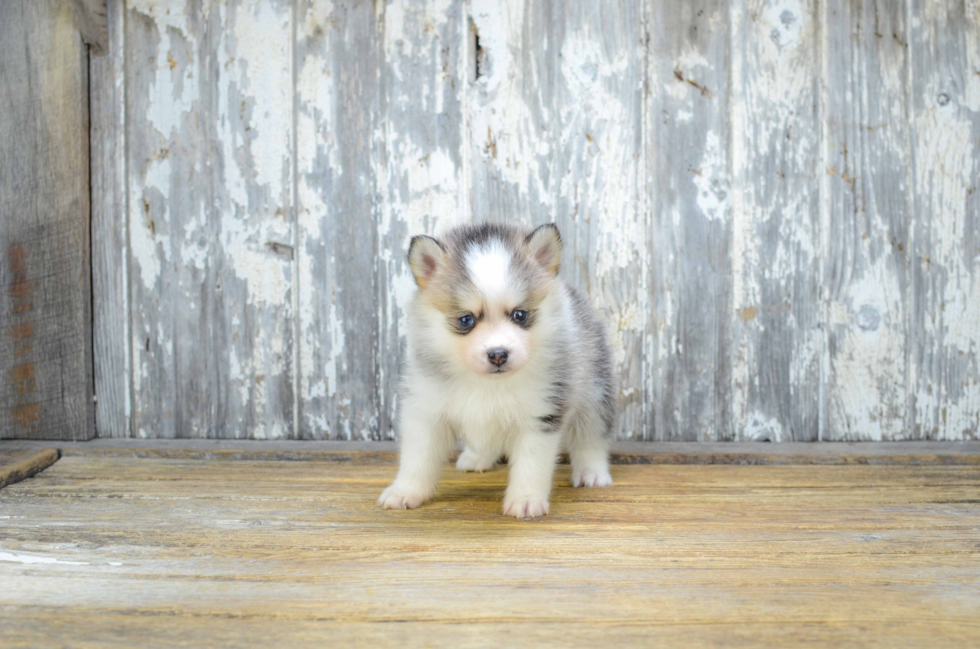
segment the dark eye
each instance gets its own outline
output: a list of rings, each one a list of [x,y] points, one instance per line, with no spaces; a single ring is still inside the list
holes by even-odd
[[[526,321],[528,315],[526,311],[517,309],[513,311],[512,316],[513,320],[518,323],[522,323]]]
[[[458,322],[460,327],[464,329],[469,329],[473,327],[475,323],[474,316],[467,314],[459,317]]]

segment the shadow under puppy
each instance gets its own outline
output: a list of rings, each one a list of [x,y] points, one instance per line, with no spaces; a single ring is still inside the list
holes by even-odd
[[[549,223],[531,231],[504,224],[456,227],[439,240],[424,235],[412,238],[408,262],[419,288],[408,309],[408,355],[402,381],[399,420],[401,444],[400,465],[396,479],[381,495],[378,503],[386,509],[417,508],[433,495],[442,466],[458,439],[466,443],[456,468],[470,472],[490,470],[503,454],[508,457],[509,475],[502,513],[521,519],[547,515],[554,470],[559,452],[567,450],[572,464],[572,486],[609,486],[608,447],[616,422],[616,393],[605,330],[587,300],[557,277],[562,249],[558,227]]]

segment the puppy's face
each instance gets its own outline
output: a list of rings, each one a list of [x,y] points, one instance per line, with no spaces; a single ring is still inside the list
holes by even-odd
[[[552,290],[560,261],[561,243],[557,228],[549,223],[529,233],[514,228],[490,224],[453,230],[441,241],[428,237],[414,237],[409,253],[409,263],[419,288],[425,352],[452,368],[488,377],[503,377],[518,372],[532,356],[544,333],[547,314],[543,304]]]

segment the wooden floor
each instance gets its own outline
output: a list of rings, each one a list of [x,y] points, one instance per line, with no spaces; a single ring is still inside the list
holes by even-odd
[[[808,466],[614,465],[615,488],[600,490],[555,489],[549,518],[529,523],[504,518],[499,512],[506,470],[480,475],[460,474],[448,468],[436,501],[416,511],[380,511],[374,501],[396,471],[389,458],[351,453],[346,461],[299,462],[67,456],[36,476],[0,490],[0,644],[5,647],[74,646],[391,646],[497,646],[757,645],[980,646],[980,468],[976,466]],[[557,481],[566,485],[570,468],[559,467]]]

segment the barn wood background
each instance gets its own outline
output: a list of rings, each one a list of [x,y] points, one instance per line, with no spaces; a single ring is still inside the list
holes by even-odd
[[[401,314],[414,286],[403,258],[409,235],[481,220],[556,221],[566,240],[563,277],[584,289],[608,322],[623,390],[622,438],[663,440],[867,440],[975,438],[980,418],[980,4],[975,0],[602,2],[525,0],[417,0],[386,2],[110,0],[108,57],[91,59],[92,172],[97,422],[101,437],[391,438],[403,334]]]
[[[67,0],[1,0],[0,5],[0,437],[86,439],[94,435],[92,312],[89,212],[89,57]]]

